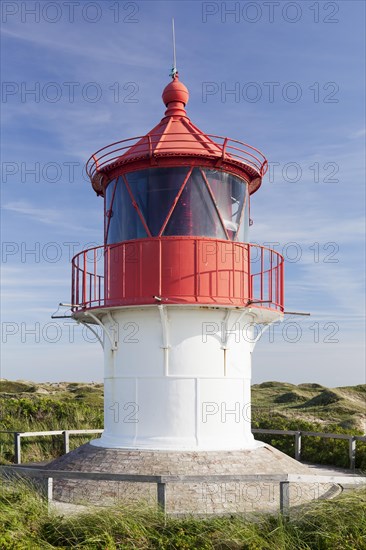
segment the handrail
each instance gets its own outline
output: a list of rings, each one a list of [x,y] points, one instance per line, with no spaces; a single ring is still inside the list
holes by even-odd
[[[169,483],[199,483],[204,484],[241,482],[242,483],[279,483],[279,499],[278,503],[280,514],[287,519],[290,513],[291,499],[290,484],[312,484],[316,483],[321,484],[354,487],[366,484],[366,476],[351,477],[332,475],[308,475],[286,474],[236,474],[186,475],[161,475],[127,474],[103,472],[87,472],[64,470],[48,470],[44,468],[35,467],[0,466],[0,472],[9,478],[23,474],[32,478],[46,479],[46,497],[49,505],[53,500],[53,479],[65,479],[91,481],[104,481],[136,483],[156,483],[156,493],[158,509],[165,515],[167,514],[167,507],[166,488]],[[320,498],[324,498],[323,494]]]
[[[255,244],[228,241],[206,237],[160,237],[162,244],[171,242],[171,240],[182,241],[194,239],[197,247],[204,243],[218,243],[217,246],[228,246],[233,247],[232,253],[235,254],[234,247],[242,248],[243,257],[247,255],[248,261],[245,267],[245,276],[248,288],[243,305],[267,303],[266,308],[280,311],[284,311],[283,270],[284,259],[282,255],[269,248]],[[156,242],[157,238],[148,237],[143,239],[136,239],[119,243],[96,247],[82,251],[75,255],[72,260],[72,293],[71,304],[80,304],[72,311],[105,306],[106,302],[105,287],[110,285],[104,285],[104,272],[106,268],[107,280],[109,275],[109,265],[108,258],[114,249],[122,258],[125,254],[126,248],[136,246],[136,262],[142,261],[143,251],[140,246],[149,246]],[[192,272],[192,277],[199,279],[201,274]],[[159,247],[158,255],[164,254],[161,246]],[[119,296],[113,305],[118,305]],[[103,262],[106,254],[107,258],[107,263]],[[128,276],[124,270],[122,277]],[[259,252],[253,255],[253,249]],[[259,268],[255,267],[259,260]],[[157,288],[156,294],[160,295]]]
[[[1,433],[13,434],[14,442],[14,460],[15,464],[21,464],[21,438],[28,437],[38,437],[49,436],[62,435],[63,439],[63,444],[64,454],[69,452],[69,435],[96,434],[104,433],[102,429],[89,429],[79,430],[77,429],[73,430],[60,430],[29,432],[8,431],[4,430],[0,430],[0,434]]]
[[[356,442],[361,441],[366,442],[366,435],[362,436],[358,436],[349,434],[339,434],[307,431],[297,430],[283,430],[261,429],[256,429],[252,428],[252,433],[257,433],[279,435],[290,435],[295,436],[295,459],[299,461],[301,460],[302,448],[302,436],[309,437],[319,437],[327,439],[341,439],[348,440],[349,448],[349,468],[353,470],[355,469],[356,459]]]
[[[349,441],[349,447],[350,469],[355,470],[356,446],[356,442],[361,441],[366,443],[366,435],[341,434],[320,432],[316,432],[297,430],[286,430],[264,429],[252,428],[252,433],[257,433],[279,435],[288,435],[295,436],[295,459],[301,462],[301,450],[302,436],[309,437],[319,437],[327,439],[343,439]],[[69,435],[84,434],[102,433],[103,429],[88,429],[84,430],[61,430],[38,432],[20,432],[8,430],[0,430],[0,433],[14,434],[14,455],[16,464],[21,464],[21,445],[20,441],[22,437],[32,437],[56,435],[63,435],[64,447],[65,455],[69,450]]]
[[[268,162],[264,155],[256,148],[248,144],[241,141],[217,135],[196,133],[191,135],[184,132],[173,132],[169,134],[169,141],[161,141],[161,136],[148,134],[144,136],[138,136],[114,142],[96,151],[88,160],[86,164],[86,171],[91,181],[94,176],[108,166],[117,161],[129,160],[142,157],[151,158],[151,156],[162,156],[176,152],[202,156],[202,152],[195,153],[194,150],[189,151],[189,146],[198,144],[196,137],[203,138],[208,138],[208,142],[204,141],[203,145],[214,145],[218,150],[205,150],[206,157],[220,158],[230,161],[239,162],[249,166],[257,172],[262,178],[268,170]],[[137,152],[131,152],[131,156],[128,154],[129,150],[137,145]],[[154,151],[153,147],[154,141],[159,144],[158,150]],[[121,158],[126,154],[125,159]]]

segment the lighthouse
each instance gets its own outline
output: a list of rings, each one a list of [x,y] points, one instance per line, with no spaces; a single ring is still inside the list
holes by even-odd
[[[208,134],[196,127],[186,113],[189,91],[174,71],[171,80],[162,93],[165,112],[159,123],[145,135],[120,141],[104,147],[92,155],[86,167],[93,189],[104,203],[104,242],[102,246],[80,252],[72,259],[72,315],[75,320],[102,334],[101,342],[104,350],[105,423],[102,437],[91,442],[92,447],[145,451],[220,451],[251,450],[264,444],[255,441],[251,431],[250,410],[251,361],[253,349],[263,330],[273,322],[282,320],[284,313],[284,280],[283,257],[273,250],[250,243],[250,201],[260,187],[268,162],[259,150],[238,140]]]
[[[267,444],[254,439],[251,429],[251,364],[253,351],[264,330],[284,317],[284,259],[275,251],[250,242],[250,201],[260,187],[268,162],[259,150],[239,140],[208,134],[195,126],[186,113],[189,91],[173,69],[172,80],[163,90],[162,97],[165,107],[160,122],[146,134],[116,142],[100,149],[89,158],[86,167],[92,187],[104,204],[104,241],[102,245],[81,252],[72,259],[72,317],[95,333],[104,350],[104,430],[101,436],[46,465],[51,470],[87,472],[93,476],[88,480],[59,479],[53,489],[56,500],[100,505],[146,501],[157,503],[156,489],[145,478],[169,476],[164,500],[168,513],[218,514],[276,507],[278,484],[258,481],[253,498],[253,486],[244,481],[235,481],[231,476],[306,473],[306,467]],[[125,474],[136,481],[97,481],[94,473]],[[230,476],[231,481],[207,484],[206,479]]]

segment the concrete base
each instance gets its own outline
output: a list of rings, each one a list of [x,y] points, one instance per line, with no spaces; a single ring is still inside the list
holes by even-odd
[[[180,451],[150,451],[144,450],[110,449],[86,444],[48,464],[46,468],[60,470],[155,475],[200,475],[204,476],[219,474],[237,475],[278,474],[309,474],[308,468],[267,444],[263,444],[254,450],[184,452]],[[167,483],[166,498],[167,513],[176,515],[187,514],[216,514],[247,513],[263,511],[279,511],[279,482],[211,482],[203,481],[198,483]],[[105,506],[112,505],[131,505],[143,502],[154,507],[157,502],[157,488],[155,483],[110,482],[106,481],[77,481],[64,479],[54,481],[54,499],[67,503]],[[333,486],[332,496],[338,492],[334,484],[294,484],[290,484],[290,503],[295,506],[326,495]]]

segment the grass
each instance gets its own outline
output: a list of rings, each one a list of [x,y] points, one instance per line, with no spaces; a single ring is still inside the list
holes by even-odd
[[[98,429],[103,428],[103,384],[78,384],[74,383],[48,384],[29,384],[7,381],[0,381],[0,407],[1,429],[12,431],[44,431],[66,429]],[[22,440],[22,456],[24,462],[37,462],[59,457],[63,450],[61,437],[42,437]],[[13,442],[12,435],[0,434],[0,463],[8,463],[13,461]],[[70,441],[70,450],[79,446],[89,440],[89,436],[71,436]]]
[[[233,517],[202,519],[192,518],[181,519],[164,518],[158,511],[144,507],[100,509],[76,516],[60,516],[49,510],[46,503],[30,484],[24,481],[2,483],[0,490],[0,550],[30,550],[62,548],[118,550],[141,549],[182,550],[186,549],[241,550],[366,550],[366,489],[350,492],[330,501],[314,502],[293,512],[290,521],[285,522],[281,516],[261,515],[254,522],[242,517]],[[296,385],[277,382],[268,382],[252,387],[253,413],[253,427],[346,433],[364,433],[366,385],[330,389],[312,383]],[[20,381],[0,381],[0,417],[3,429],[21,431],[103,428],[103,386],[99,384],[38,384]],[[311,462],[348,466],[348,449],[346,441],[303,438],[303,458]],[[62,452],[61,437],[22,440],[23,461],[38,461],[59,456]],[[11,462],[13,457],[12,437],[0,433],[0,462]],[[260,436],[293,457],[293,437]],[[357,466],[366,470],[366,444],[357,442]],[[72,449],[84,442],[87,438],[72,437],[70,441]]]
[[[203,519],[188,517],[184,519],[165,518],[156,510],[142,506],[134,509],[118,508],[100,509],[77,515],[60,516],[48,509],[46,503],[28,482],[23,481],[5,482],[2,486],[0,496],[0,549],[7,550],[69,548],[98,550],[137,549],[181,550],[185,549],[218,550],[296,550],[366,550],[366,489],[359,489],[345,494],[330,501],[317,501],[299,509],[289,521],[284,521],[281,516],[260,515],[254,522],[240,516]]]
[[[303,420],[310,419],[323,425],[325,431],[330,426],[336,425],[340,428],[345,427],[365,431],[366,411],[366,385],[362,385],[334,388],[330,389],[320,385],[311,383],[295,385],[287,383],[275,382],[271,381],[252,386],[252,395],[253,415],[276,414],[290,420]]]

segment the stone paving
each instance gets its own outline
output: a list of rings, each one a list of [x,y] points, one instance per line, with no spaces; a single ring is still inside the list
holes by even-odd
[[[258,448],[251,450],[221,451],[167,451],[110,449],[93,446],[88,443],[48,464],[46,469],[69,470],[74,471],[120,473],[154,475],[205,475],[226,474],[233,475],[268,474],[310,474],[335,475],[335,470],[314,469],[291,458],[267,444],[261,444]],[[261,511],[277,511],[279,507],[279,482],[209,482],[203,481],[198,483],[168,483],[166,490],[167,512],[174,515],[187,514],[211,514],[249,513]],[[126,505],[146,504],[156,506],[157,502],[157,488],[155,483],[65,480],[54,480],[54,500],[65,504],[95,506]],[[290,503],[294,506],[329,495],[333,497],[341,492],[341,488],[335,483],[290,483]]]

